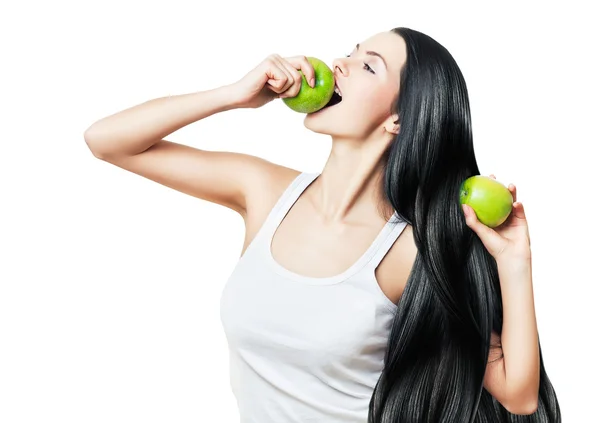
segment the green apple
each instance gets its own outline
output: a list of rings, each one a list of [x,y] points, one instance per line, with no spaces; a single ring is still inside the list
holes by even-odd
[[[460,189],[460,203],[469,205],[474,211],[479,221],[491,228],[499,226],[507,219],[511,212],[513,207],[513,198],[511,192],[504,185],[493,178],[481,175],[475,175],[462,182]]]
[[[312,57],[306,57],[313,67],[315,74],[315,87],[311,88],[301,70],[297,70],[302,74],[302,83],[298,95],[294,97],[282,98],[283,102],[291,109],[300,113],[313,113],[323,108],[328,103],[332,96],[335,88],[335,81],[333,72],[322,60]]]

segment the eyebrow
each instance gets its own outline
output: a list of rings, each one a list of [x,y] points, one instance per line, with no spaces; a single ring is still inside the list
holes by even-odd
[[[387,65],[386,61],[382,55],[374,51],[366,51],[366,54],[369,55],[379,57],[383,62],[386,69],[387,71]],[[357,52],[359,49],[360,45],[358,42],[356,45]]]

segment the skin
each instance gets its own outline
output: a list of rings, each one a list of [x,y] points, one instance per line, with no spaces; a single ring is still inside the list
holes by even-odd
[[[335,59],[332,68],[343,97],[342,103],[305,116],[304,124],[309,130],[331,136],[332,144],[330,155],[319,176],[310,184],[276,231],[271,250],[276,261],[284,267],[306,276],[323,277],[339,273],[348,268],[367,248],[394,212],[393,208],[385,198],[382,191],[383,154],[398,132],[397,115],[389,112],[399,90],[399,76],[406,59],[406,46],[403,38],[394,33],[382,32],[362,41],[358,50],[354,48],[348,57]],[[408,224],[375,271],[376,278],[382,290],[391,301],[398,304],[417,254],[411,226]],[[278,198],[300,172],[286,167],[280,167],[269,179],[276,182],[271,194],[265,199],[265,190],[261,188],[261,193],[251,205],[246,216],[246,237],[242,251],[242,255],[260,228]],[[366,51],[376,51],[384,57],[387,68],[381,59],[366,54]],[[308,250],[296,248],[307,243],[319,246]]]
[[[362,254],[394,211],[382,194],[382,156],[399,129],[396,115],[389,112],[399,90],[399,76],[406,59],[406,45],[401,36],[385,31],[364,40],[358,50],[354,49],[350,57],[334,60],[333,69],[344,99],[341,104],[306,116],[304,124],[307,129],[332,136],[332,147],[330,155],[319,177],[307,188],[278,229],[271,248],[276,260],[285,267],[313,277],[323,277],[342,272]],[[161,130],[159,115],[172,114],[182,106],[196,121],[228,107],[213,105],[230,96],[229,88],[219,89],[179,96],[174,103],[158,99],[103,119],[86,130],[86,142],[96,157],[187,194],[235,209],[244,217],[247,230],[242,255],[283,192],[300,172],[247,155],[203,151],[152,136]],[[501,348],[491,348],[483,386],[510,411],[528,413],[536,410],[539,371],[537,336],[534,316],[530,266],[520,266],[517,273],[511,259],[512,273],[500,266],[505,316],[502,338],[510,371],[506,370]],[[398,303],[417,254],[411,226],[407,226],[376,270],[376,278],[384,293],[394,304]],[[500,251],[504,256],[510,245],[512,253],[529,254],[529,249],[523,247],[528,238],[522,224],[507,225],[501,234],[485,236],[486,229],[467,218],[468,225],[480,235],[489,251]],[[130,119],[141,121],[145,122],[137,126],[150,128],[126,147],[110,146],[104,132],[112,133]],[[235,185],[240,173],[266,175],[243,200],[239,199],[240,184]],[[387,69],[381,59],[365,54],[367,50],[379,52],[387,61]],[[387,204],[385,222],[380,215],[379,204]],[[492,334],[492,346],[500,342],[499,334]],[[176,122],[179,128],[185,125],[181,118]],[[237,178],[229,178],[231,172],[238,172]],[[517,209],[524,220],[521,204]],[[516,200],[516,187],[510,188]],[[506,375],[516,375],[507,382]],[[199,103],[207,105],[197,111]],[[309,244],[313,248],[297,248]],[[269,172],[261,172],[268,166]],[[246,201],[244,209],[239,205]]]
[[[332,68],[344,100],[339,105],[306,115],[304,122],[305,128],[318,133],[330,135],[332,140],[331,153],[320,175],[306,192],[326,222],[341,223],[349,219],[362,220],[378,219],[377,203],[387,203],[381,192],[382,155],[400,129],[395,122],[399,116],[390,113],[391,106],[398,92],[400,71],[406,60],[406,45],[402,37],[390,32],[381,32],[360,43],[360,49],[354,48],[349,57],[335,59]],[[387,68],[380,58],[366,54],[367,50],[378,52],[385,58]],[[388,209],[388,216],[393,215],[391,205]]]
[[[343,96],[342,104],[305,116],[304,125],[310,130],[331,136],[333,142],[329,158],[318,176],[305,190],[278,227],[272,241],[271,252],[275,260],[283,267],[309,277],[326,277],[340,273],[352,265],[369,246],[395,211],[385,198],[382,191],[383,154],[399,130],[397,115],[389,113],[399,89],[399,76],[406,59],[404,40],[396,34],[383,32],[361,42],[359,50],[354,49],[349,57],[336,59],[331,66]],[[417,254],[411,225],[407,225],[376,269],[375,276],[384,294],[395,304],[399,302]],[[257,194],[248,196],[252,199],[245,215],[246,235],[241,255],[245,252],[283,192],[301,172],[284,166],[275,166],[265,184],[261,184]],[[380,59],[366,54],[367,49],[382,54],[387,64],[387,69]],[[308,244],[314,245],[309,249],[297,247]],[[365,63],[376,73],[371,73]]]
[[[354,48],[348,57],[336,59],[332,68],[343,98],[341,104],[305,116],[304,127],[314,132],[332,136],[332,149],[320,176],[303,193],[323,224],[335,227],[351,226],[351,222],[383,222],[378,210],[378,204],[387,204],[386,219],[395,212],[383,195],[382,186],[383,154],[398,133],[397,114],[391,112],[391,107],[399,90],[399,76],[408,56],[404,39],[391,31],[376,34],[360,43],[359,49]],[[501,336],[493,331],[484,382],[484,388],[513,413],[530,414],[535,410],[537,401],[529,400],[529,396],[511,394],[508,388]],[[405,233],[392,248],[377,270],[377,278],[384,292],[396,302],[401,295],[416,255],[416,247],[412,238],[412,229],[409,224]],[[367,54],[368,50],[380,53],[386,60]],[[295,239],[294,235],[288,233],[288,239]],[[280,260],[287,255],[282,253]],[[515,189],[511,183],[513,195]]]

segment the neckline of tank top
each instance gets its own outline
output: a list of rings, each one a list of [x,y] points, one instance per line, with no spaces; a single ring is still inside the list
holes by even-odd
[[[274,217],[275,221],[271,226],[266,237],[266,241],[262,243],[266,250],[267,261],[271,269],[281,276],[291,280],[312,285],[331,285],[343,282],[361,271],[371,260],[388,237],[391,236],[397,226],[402,220],[396,211],[390,218],[382,228],[368,248],[351,266],[341,273],[327,277],[313,277],[299,274],[288,269],[278,263],[272,254],[271,249],[271,245],[276,231],[293,205],[292,204],[281,218],[276,219],[282,212],[280,207]],[[297,190],[301,190],[300,194],[295,197],[294,204],[306,188],[315,180],[319,173],[304,173],[299,176],[298,184],[294,184],[281,207],[289,204],[289,196]]]

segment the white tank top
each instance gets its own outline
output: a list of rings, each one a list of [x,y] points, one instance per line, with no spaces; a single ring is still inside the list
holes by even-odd
[[[239,410],[241,423],[366,423],[368,419],[368,405],[383,367],[383,358],[396,305],[383,293],[375,278],[375,269],[407,224],[394,213],[365,253],[348,270],[330,277],[306,277],[288,270],[277,263],[271,254],[270,244],[277,227],[302,193],[317,177],[319,173],[301,173],[286,189],[235,267],[221,294],[220,315],[229,348],[230,382]]]

